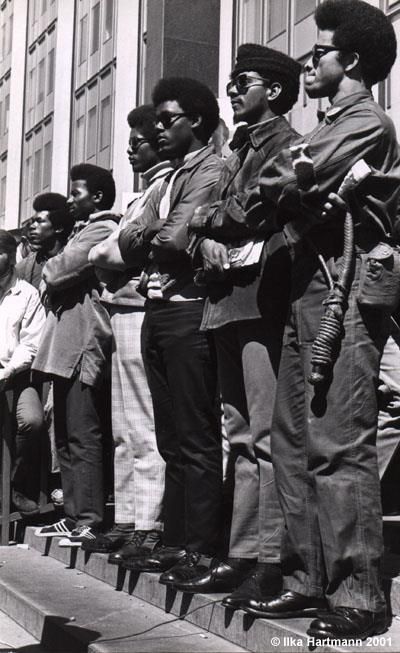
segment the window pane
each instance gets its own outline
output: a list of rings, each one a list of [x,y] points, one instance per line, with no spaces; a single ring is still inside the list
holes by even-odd
[[[101,111],[100,144],[100,149],[110,146],[111,142],[111,100],[110,95],[101,101]]]
[[[44,152],[43,175],[43,189],[49,187],[51,182],[51,168],[52,146],[52,142],[47,142],[44,147]]]
[[[87,58],[87,46],[88,16],[86,15],[80,20],[80,39],[79,60],[79,64],[82,64]]]
[[[0,197],[0,213],[4,213],[5,211],[5,206],[6,186],[6,178],[5,176],[1,178]]]
[[[41,15],[42,15],[46,12],[47,8],[47,0],[42,0]]]
[[[75,162],[80,162],[84,161],[85,155],[84,157],[85,134],[85,120],[83,115],[76,121],[75,146]]]
[[[10,99],[10,95],[8,94],[5,98],[5,105],[4,114],[5,112],[4,119],[4,132],[2,133],[6,134],[8,133],[9,125],[9,117]]]
[[[239,43],[250,42],[260,42],[262,29],[263,0],[242,0],[241,4],[240,19],[240,32]]]
[[[50,50],[48,57],[48,80],[47,95],[48,95],[53,92],[54,88],[54,71],[55,73],[54,66],[55,53],[54,48]]]
[[[91,54],[94,54],[99,48],[99,40],[100,18],[100,5],[98,2],[92,9],[91,34]]]
[[[30,196],[31,179],[32,169],[32,157],[28,156],[25,161],[25,169],[24,190],[25,190],[24,195],[24,199],[28,199]]]
[[[43,59],[39,62],[38,73],[38,100],[37,98],[38,103],[40,103],[44,100],[45,84],[45,60]]]
[[[40,192],[41,188],[41,177],[42,155],[42,150],[36,150],[34,157],[34,171],[33,188],[33,192],[35,195]]]
[[[296,0],[295,5],[295,22],[298,22],[315,11],[315,0]]]
[[[88,125],[87,148],[87,158],[90,158],[95,155],[96,151],[96,140],[97,142],[96,133],[96,121],[97,107],[95,106],[89,110],[88,119]]]
[[[107,41],[112,36],[113,18],[113,4],[114,0],[105,0],[105,7],[104,12],[105,10],[104,27],[104,41]]]
[[[287,24],[287,0],[269,0],[268,7],[268,39],[272,39],[283,32],[286,28]]]
[[[10,15],[8,26],[9,24],[8,31],[8,47],[7,52],[8,54],[11,53],[12,48],[13,30],[13,14]]]

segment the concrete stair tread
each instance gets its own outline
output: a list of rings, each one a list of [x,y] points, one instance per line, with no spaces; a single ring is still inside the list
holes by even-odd
[[[244,651],[241,647],[234,645],[183,620],[174,620],[173,615],[167,615],[158,608],[124,592],[113,591],[104,583],[86,574],[67,568],[51,557],[45,558],[36,550],[13,547],[0,547],[0,596],[2,609],[47,648],[53,651],[89,651],[98,653],[119,652],[176,651],[211,652],[220,651],[229,653]]]
[[[306,632],[310,619],[271,620],[263,619],[252,619],[242,611],[233,612],[224,609],[218,601],[225,594],[202,594],[190,595],[177,592],[158,583],[158,575],[145,573],[138,575],[120,570],[114,565],[107,564],[107,555],[99,554],[86,554],[80,549],[71,550],[58,547],[57,539],[46,539],[34,537],[33,528],[27,528],[25,541],[41,553],[57,559],[67,565],[91,575],[112,586],[157,606],[166,612],[185,617],[185,620],[226,639],[247,650],[257,653],[264,653],[272,647],[268,644],[274,636],[281,640],[279,651],[293,650],[294,645],[290,639],[294,637],[303,642],[294,644],[296,651],[309,651]],[[391,586],[392,590],[391,594],[392,606],[397,603],[400,609],[400,579],[396,576],[400,568],[400,556],[392,556],[387,560],[389,573],[392,578]],[[394,619],[391,628],[384,636],[382,650],[400,650],[400,620]],[[346,646],[345,651],[370,651],[371,647],[367,645],[354,647]],[[321,651],[340,650],[340,647],[325,647],[317,649]],[[388,637],[392,638],[391,648],[388,644]],[[378,645],[375,650],[380,650]]]
[[[25,653],[45,653],[45,649],[40,646],[38,640],[29,633],[8,616],[4,612],[0,611],[0,651],[12,651],[16,649]]]

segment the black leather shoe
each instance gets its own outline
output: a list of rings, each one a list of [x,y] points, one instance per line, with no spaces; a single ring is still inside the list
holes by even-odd
[[[308,597],[292,591],[287,590],[282,592],[277,596],[263,601],[251,600],[244,607],[245,612],[250,614],[255,617],[276,618],[288,618],[312,616],[316,615],[320,612],[327,610],[327,605],[324,599],[313,597]]]
[[[192,593],[202,592],[207,593],[229,591],[238,586],[254,565],[254,560],[242,559],[237,559],[231,564],[227,561],[216,562],[210,567],[205,567],[198,563],[187,568],[188,570],[176,567],[175,570],[170,570],[169,574],[170,578],[168,582],[174,585],[175,588],[185,592]]]
[[[378,613],[347,607],[338,607],[333,609],[325,614],[321,615],[310,624],[307,634],[316,639],[338,639],[342,640],[351,639],[359,639],[363,640],[368,637],[381,634],[387,630],[389,623],[387,616],[386,611]]]
[[[18,491],[13,489],[12,492],[12,502],[13,506],[21,515],[25,516],[29,516],[34,515],[39,513],[39,508],[38,504],[34,501],[28,498]]]
[[[234,610],[242,608],[249,604],[251,599],[260,602],[274,596],[282,590],[282,576],[280,566],[276,564],[264,563],[257,563],[256,567],[232,593],[224,598],[221,603],[224,607]]]
[[[202,554],[198,552],[187,552],[185,556],[175,565],[160,576],[159,583],[167,585],[172,585],[178,590],[178,585],[182,586],[194,579],[208,572],[213,561],[211,557]]]
[[[160,546],[161,538],[161,532],[154,530],[148,531],[136,530],[131,534],[130,538],[126,540],[122,547],[110,554],[107,561],[112,564],[121,564],[122,561],[135,558],[143,558],[151,554],[156,548]]]
[[[177,547],[161,546],[149,555],[142,558],[129,558],[121,562],[121,567],[139,572],[163,572],[170,568],[186,555],[186,550]]]
[[[108,553],[115,551],[120,548],[131,538],[134,531],[134,525],[123,525],[115,524],[110,530],[105,533],[99,533],[94,540],[88,540],[82,544],[82,549],[89,552]]]

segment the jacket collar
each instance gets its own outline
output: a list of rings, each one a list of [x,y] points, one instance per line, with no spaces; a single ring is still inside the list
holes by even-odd
[[[276,116],[255,125],[253,125],[248,128],[250,141],[254,149],[257,150],[269,139],[276,134],[282,132],[282,123],[285,119],[280,116]]]
[[[193,154],[182,166],[177,169],[182,170],[191,170],[195,168],[207,158],[211,155],[215,154],[214,146],[206,146],[193,153]]]
[[[172,171],[172,167],[170,161],[161,161],[161,162],[152,167],[141,175],[147,187],[157,179],[165,177],[168,173]]]
[[[373,100],[372,93],[368,90],[363,90],[346,96],[342,98],[327,108],[324,119],[327,124],[334,122],[346,109],[364,100]]]

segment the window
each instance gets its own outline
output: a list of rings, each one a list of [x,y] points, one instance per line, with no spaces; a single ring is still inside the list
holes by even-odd
[[[3,117],[3,103],[4,102],[0,101],[0,138],[3,133],[3,121],[2,123]]]
[[[28,156],[25,161],[25,174],[24,183],[25,188],[24,199],[26,200],[30,198],[31,192],[30,186],[31,186],[32,163],[32,157]]]
[[[99,35],[100,25],[100,5],[98,2],[92,9],[91,32],[91,55],[98,51],[99,47],[99,40],[100,33]]]
[[[36,150],[34,157],[34,163],[33,186],[33,194],[35,195],[41,191],[41,177],[42,169],[41,171],[42,165],[42,150]]]
[[[9,118],[10,100],[10,96],[8,93],[5,98],[4,119],[4,129],[3,133],[7,135],[9,128]]]
[[[42,0],[41,13],[42,16],[46,11],[47,9],[47,0]]]
[[[6,27],[7,27],[6,23],[4,23],[1,28],[2,30],[1,39],[2,43],[1,48],[1,60],[4,60],[6,52]]]
[[[267,17],[268,23],[268,39],[271,40],[286,30],[287,25],[288,5],[287,0],[269,0],[268,7],[268,13]]]
[[[104,12],[105,10],[104,27],[104,42],[111,38],[112,34],[113,24],[113,4],[114,0],[105,0],[105,5]]]
[[[87,14],[80,20],[80,37],[79,60],[79,65],[86,61],[87,57],[87,44],[88,18]]]
[[[100,136],[100,150],[102,150],[106,147],[109,147],[111,143],[111,100],[110,95],[102,100],[101,105],[101,113]]]
[[[44,98],[45,88],[45,62],[44,58],[40,60],[38,68],[38,91],[37,102],[39,103],[43,102]]]
[[[10,54],[12,50],[13,29],[13,14],[11,14],[8,23],[8,43],[7,54]]]
[[[96,151],[96,145],[97,137],[96,130],[97,107],[95,106],[89,110],[88,117],[88,125],[87,148],[87,158],[90,158],[95,155]]]
[[[6,176],[5,176],[1,178],[0,195],[0,213],[3,214],[5,213],[5,207],[6,187]]]
[[[49,52],[48,57],[48,76],[47,91],[47,95],[48,95],[54,91],[54,84],[55,62],[55,51],[53,47]]]
[[[85,118],[86,117],[82,116],[77,119],[76,123],[75,142],[75,155],[74,162],[82,162],[85,157]]]
[[[295,5],[295,21],[296,23],[300,21],[309,15],[314,12],[316,3],[315,4],[315,0],[296,0]]]
[[[47,142],[44,147],[44,151],[43,174],[43,189],[50,187],[51,179],[51,169],[52,147],[52,142]]]

